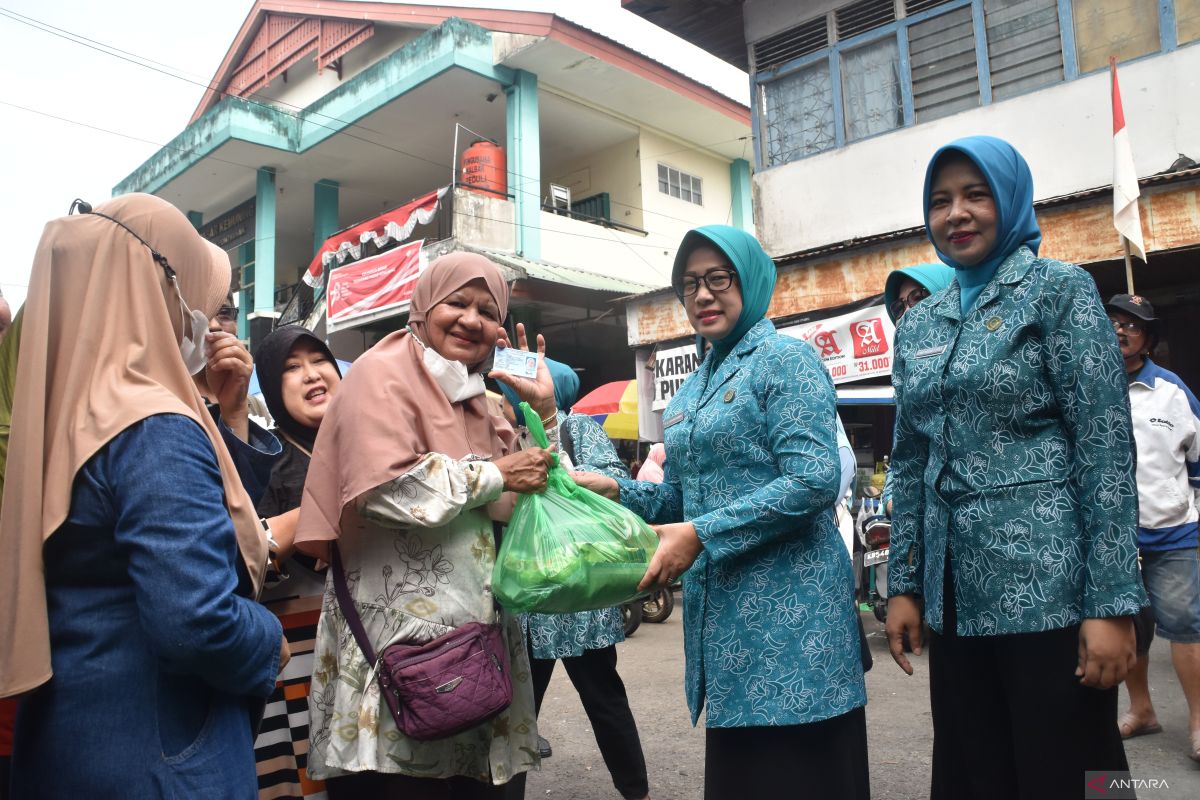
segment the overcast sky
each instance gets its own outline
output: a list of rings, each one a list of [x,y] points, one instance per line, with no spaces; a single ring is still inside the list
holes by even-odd
[[[253,0],[209,0],[187,3],[170,0],[113,0],[103,3],[74,0],[0,0],[0,27],[5,45],[0,51],[0,177],[4,181],[0,209],[6,256],[0,263],[0,288],[15,310],[24,300],[31,261],[45,221],[64,214],[76,196],[97,204],[110,196],[113,187],[183,129],[253,4]],[[423,3],[419,4],[552,10],[643,51],[742,102],[749,102],[746,76],[620,9],[618,0],[528,0]],[[126,52],[123,59],[97,51],[99,43]],[[68,34],[93,40],[82,44],[62,38]],[[30,21],[62,30],[53,33],[37,29]]]

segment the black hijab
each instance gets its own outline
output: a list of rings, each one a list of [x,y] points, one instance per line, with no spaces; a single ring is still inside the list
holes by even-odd
[[[311,452],[318,431],[297,422],[288,412],[282,398],[282,377],[287,359],[296,342],[302,338],[307,338],[328,357],[341,377],[341,372],[336,360],[327,345],[301,325],[285,325],[274,330],[260,344],[255,355],[256,366],[260,388],[267,406],[278,428],[297,444]]]

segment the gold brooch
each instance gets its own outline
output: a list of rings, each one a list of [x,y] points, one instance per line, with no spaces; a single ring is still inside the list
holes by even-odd
[[[734,399],[735,395],[735,390],[731,389],[725,393],[723,398],[725,403],[730,403]]]
[[[995,316],[986,320],[984,324],[989,331],[993,332],[1000,328],[1002,324],[1002,318]]]

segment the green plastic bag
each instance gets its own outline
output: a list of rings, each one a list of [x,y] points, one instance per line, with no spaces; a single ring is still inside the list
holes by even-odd
[[[636,587],[646,571],[658,543],[657,535],[633,512],[576,484],[554,454],[545,493],[519,495],[501,544],[493,572],[493,592],[503,606],[515,612],[568,613],[612,607],[629,601],[640,595]],[[548,439],[539,418],[525,402],[520,406],[536,444],[548,448]]]

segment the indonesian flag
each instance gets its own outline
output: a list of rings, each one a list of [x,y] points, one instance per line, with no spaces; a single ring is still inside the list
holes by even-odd
[[[439,202],[449,187],[442,187],[391,211],[330,236],[321,247],[303,276],[303,282],[314,288],[321,284],[325,266],[334,262],[343,263],[349,258],[361,258],[363,244],[373,240],[379,247],[393,241],[402,241],[410,235],[417,224],[427,224],[435,216]]]
[[[1114,208],[1114,226],[1129,243],[1132,252],[1145,262],[1146,258],[1139,213],[1138,199],[1140,195],[1138,180],[1124,115],[1117,74],[1116,60],[1113,56],[1110,60],[1112,94],[1114,161],[1113,176]]]

